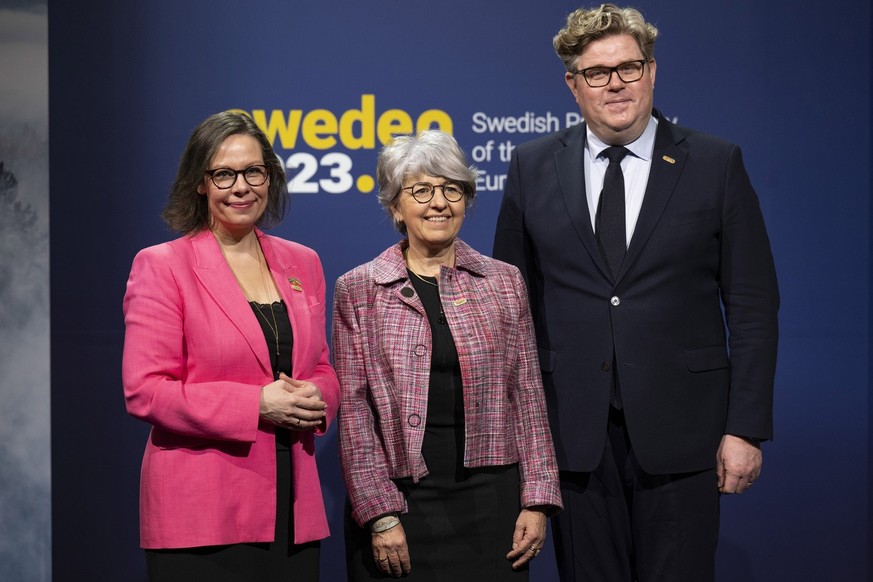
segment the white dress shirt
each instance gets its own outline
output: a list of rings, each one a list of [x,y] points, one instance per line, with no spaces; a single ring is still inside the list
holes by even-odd
[[[629,245],[642,206],[650,170],[658,119],[651,117],[643,133],[633,142],[624,145],[630,152],[621,162],[625,186],[626,238],[626,244]],[[596,214],[605,174],[610,161],[598,155],[609,146],[594,135],[589,127],[587,131],[586,146],[584,152],[584,167],[586,194],[593,231],[595,228]]]

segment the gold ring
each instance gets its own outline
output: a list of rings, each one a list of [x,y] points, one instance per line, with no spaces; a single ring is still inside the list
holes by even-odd
[[[296,419],[296,426],[299,427],[301,423],[301,419],[297,418],[299,419]]]

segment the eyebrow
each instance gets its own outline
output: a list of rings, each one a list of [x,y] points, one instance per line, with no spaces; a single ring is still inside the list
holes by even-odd
[[[649,61],[643,56],[636,58],[629,58],[623,59],[614,65],[600,64],[595,64],[587,66],[581,67],[577,67],[577,70],[600,67],[609,68],[615,67],[628,62],[640,61],[642,60]]]

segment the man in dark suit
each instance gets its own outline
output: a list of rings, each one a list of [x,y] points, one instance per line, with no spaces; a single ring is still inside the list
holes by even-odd
[[[760,442],[771,438],[773,381],[776,357],[778,294],[774,265],[760,208],[736,145],[672,124],[652,108],[656,70],[653,49],[657,32],[636,10],[605,6],[573,12],[553,42],[567,69],[565,80],[580,107],[585,123],[519,146],[513,154],[496,231],[494,256],[519,266],[528,284],[551,423],[559,463],[565,510],[552,521],[561,580],[621,581],[684,580],[699,582],[713,579],[719,518],[719,494],[742,493],[758,478],[761,468]]]

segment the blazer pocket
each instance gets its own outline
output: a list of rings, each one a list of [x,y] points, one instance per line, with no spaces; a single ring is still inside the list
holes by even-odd
[[[224,441],[185,435],[160,430],[153,430],[151,434],[152,444],[159,449],[165,451],[180,451],[190,454],[200,454],[214,452],[221,452],[230,456],[239,457],[246,457],[250,452],[252,443],[242,442]]]
[[[684,351],[687,368],[692,372],[701,372],[722,369],[729,367],[729,361],[725,346],[712,346],[703,348],[689,349]]]
[[[712,209],[708,209],[704,210],[701,210],[676,214],[669,216],[669,225],[672,227],[708,220],[713,216],[715,211]]]
[[[541,371],[545,373],[552,373],[554,370],[556,358],[556,352],[552,350],[544,348],[538,346],[537,348]]]
[[[305,296],[305,306],[310,310],[316,310],[320,308],[323,304],[322,299],[315,295],[307,293]]]

